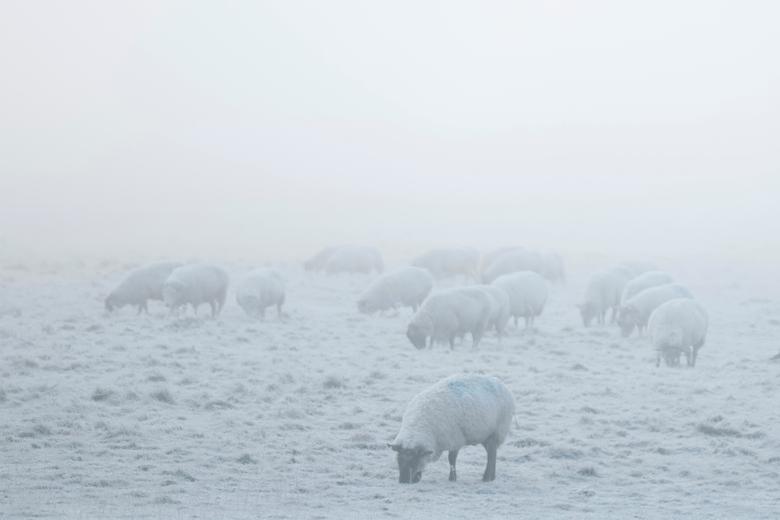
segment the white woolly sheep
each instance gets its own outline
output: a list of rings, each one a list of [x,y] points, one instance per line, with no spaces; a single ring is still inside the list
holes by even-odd
[[[482,273],[482,282],[487,284],[491,283],[499,277],[503,275],[521,271],[533,271],[540,274],[544,271],[544,264],[541,255],[533,251],[522,249],[513,249],[502,254],[493,260]]]
[[[534,326],[535,318],[541,314],[548,298],[549,289],[547,284],[540,274],[532,271],[521,271],[514,273],[503,275],[497,278],[492,285],[505,291],[509,298],[511,315],[514,319],[514,323],[517,328],[519,316],[524,318],[526,328]]]
[[[434,283],[433,276],[426,270],[418,267],[406,266],[382,275],[369,285],[360,297],[357,304],[360,312],[368,314],[394,309],[401,305],[411,307],[414,313],[432,290]]]
[[[412,319],[407,329],[407,337],[414,346],[419,349],[424,348],[429,337],[431,347],[436,342],[446,342],[454,349],[454,339],[470,332],[473,342],[473,347],[477,347],[489,322],[493,303],[492,298],[484,291],[470,286],[446,290],[432,294],[427,298]]]
[[[621,298],[621,303],[624,303],[637,294],[648,288],[666,284],[674,282],[672,276],[665,272],[661,271],[647,271],[636,277],[631,279],[625,286]]]
[[[196,315],[199,306],[204,303],[208,303],[211,309],[212,316],[216,317],[221,311],[224,304],[228,288],[229,278],[226,272],[217,266],[201,263],[196,263],[179,267],[172,272],[165,282],[163,288],[163,298],[166,304],[174,312],[179,308],[188,304],[192,306]]]
[[[384,266],[381,254],[376,248],[361,246],[341,246],[334,251],[327,259],[324,266],[324,271],[329,274],[344,273],[369,273],[373,271],[380,273],[384,270]]]
[[[618,324],[624,337],[629,337],[636,327],[641,335],[646,327],[650,316],[655,309],[663,303],[672,299],[693,297],[689,290],[680,284],[671,283],[645,289],[623,303],[620,309],[618,317]]]
[[[465,446],[482,444],[487,453],[487,462],[482,481],[495,481],[497,450],[507,437],[514,416],[515,406],[512,394],[500,380],[494,377],[481,375],[456,375],[441,380],[413,398],[404,412],[399,433],[389,445],[396,452],[399,471],[399,483],[416,483],[421,480],[424,467],[430,462],[438,460],[444,451],[448,451],[450,469],[449,481],[457,481],[456,462],[459,450]]]
[[[611,321],[614,323],[620,305],[622,293],[626,284],[630,278],[630,273],[622,267],[618,267],[594,275],[587,285],[584,300],[578,307],[585,327],[589,327],[594,317],[600,325],[604,325],[607,310],[612,309]]]
[[[276,269],[260,268],[251,271],[246,275],[236,290],[236,301],[248,316],[264,318],[266,309],[276,305],[278,317],[282,317],[282,307],[286,299],[284,278]]]
[[[688,298],[680,298],[667,301],[658,307],[652,314],[649,321],[649,329],[652,339],[652,344],[657,353],[656,366],[660,366],[662,356],[668,366],[678,366],[681,354],[686,356],[687,366],[694,367],[696,363],[698,352],[705,342],[708,328],[708,317],[704,308],[695,300]]]
[[[479,285],[475,287],[483,290],[492,298],[493,302],[491,308],[491,313],[488,327],[494,327],[499,338],[505,334],[506,327],[511,315],[511,305],[509,296],[505,290],[497,286],[491,285]]]
[[[148,300],[163,300],[163,284],[173,270],[183,264],[176,262],[155,262],[132,270],[125,278],[105,299],[105,309],[110,312],[126,305],[134,305],[138,307],[138,315],[142,312],[148,313]]]
[[[312,257],[304,262],[304,267],[306,271],[323,271],[328,261],[335,251],[345,246],[338,245],[340,246],[329,246],[324,248]]]
[[[418,267],[426,269],[437,279],[461,275],[476,280],[480,256],[478,251],[471,248],[462,247],[460,248],[451,248],[433,249],[414,259],[411,264]]]
[[[629,274],[631,279],[635,278],[649,271],[654,271],[658,269],[653,262],[637,260],[628,260],[620,263],[617,267],[626,270]]]

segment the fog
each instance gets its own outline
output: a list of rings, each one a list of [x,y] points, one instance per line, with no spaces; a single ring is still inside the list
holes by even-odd
[[[193,255],[298,259],[327,243],[371,243],[387,250],[415,252],[432,245],[463,244],[484,248],[519,243],[562,250],[664,256],[777,257],[780,182],[779,5],[771,1],[601,2],[161,2],[4,2],[0,19],[0,144],[0,244],[6,255],[76,257]]]

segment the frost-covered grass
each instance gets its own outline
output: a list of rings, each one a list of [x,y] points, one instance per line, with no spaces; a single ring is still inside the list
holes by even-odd
[[[648,338],[621,338],[616,327],[582,329],[575,303],[580,299],[587,273],[570,275],[570,285],[552,287],[549,305],[532,334],[512,329],[501,342],[490,333],[476,351],[467,342],[418,352],[403,335],[411,312],[372,318],[357,313],[355,301],[372,277],[322,276],[289,270],[287,317],[252,321],[236,306],[231,294],[221,319],[170,317],[158,303],[150,304],[151,316],[137,316],[129,309],[111,316],[103,312],[102,297],[116,280],[101,273],[39,275],[18,268],[5,282],[7,297],[21,312],[0,317],[0,518],[489,518],[512,517],[545,518],[773,518],[780,508],[777,492],[780,445],[780,363],[770,361],[780,346],[776,321],[780,313],[780,293],[772,283],[728,283],[694,269],[674,274],[689,286],[711,313],[711,335],[695,369],[656,369]],[[442,377],[464,371],[496,374],[512,389],[519,410],[510,436],[498,453],[497,480],[487,484],[480,481],[485,460],[482,447],[465,448],[459,455],[459,481],[449,483],[446,457],[428,466],[419,485],[399,486],[393,452],[385,444],[396,435],[405,404],[418,392]]]

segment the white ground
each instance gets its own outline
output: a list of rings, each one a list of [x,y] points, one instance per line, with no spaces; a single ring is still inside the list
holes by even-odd
[[[325,277],[288,268],[288,304],[284,320],[251,321],[230,299],[221,318],[171,318],[158,302],[151,305],[152,315],[137,317],[129,307],[112,317],[104,313],[101,299],[122,274],[114,268],[43,274],[17,269],[2,270],[2,309],[15,304],[23,314],[0,316],[0,518],[508,518],[778,518],[780,507],[780,363],[768,360],[780,351],[780,296],[775,276],[769,284],[737,277],[738,267],[718,277],[692,269],[677,273],[710,311],[711,331],[696,369],[655,369],[653,354],[645,339],[622,340],[615,328],[582,329],[575,306],[587,273],[572,277],[568,285],[556,288],[534,335],[515,331],[501,343],[491,336],[476,351],[466,344],[417,352],[403,336],[410,310],[393,317],[367,317],[357,314],[354,300],[370,279],[365,276]],[[480,446],[461,451],[458,483],[449,483],[446,456],[429,466],[417,486],[398,485],[394,454],[384,445],[396,434],[404,406],[413,395],[440,378],[461,371],[486,372],[502,378],[514,393],[518,409],[517,424],[499,453],[496,482],[480,482],[486,455]]]

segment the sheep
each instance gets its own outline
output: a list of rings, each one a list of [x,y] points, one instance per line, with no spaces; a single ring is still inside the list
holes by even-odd
[[[106,298],[104,303],[106,311],[110,312],[128,305],[134,305],[138,307],[138,315],[142,312],[148,313],[148,300],[163,300],[163,284],[173,270],[183,265],[177,262],[155,262],[132,270],[125,278]]]
[[[482,444],[487,452],[487,462],[482,481],[495,481],[497,451],[508,435],[515,412],[514,398],[506,386],[496,377],[481,375],[455,375],[441,380],[415,396],[408,405],[403,415],[400,431],[388,446],[396,452],[399,472],[399,483],[417,483],[421,480],[424,467],[430,462],[438,460],[443,452],[447,450],[450,468],[449,481],[457,481],[456,462],[459,450],[465,446]]]
[[[461,247],[463,248],[455,248],[433,249],[414,259],[411,264],[415,266],[427,269],[434,277],[438,279],[461,275],[470,278],[477,279],[477,273],[480,255],[476,249]]]
[[[382,275],[367,288],[359,298],[357,306],[359,311],[366,314],[370,314],[396,308],[400,305],[409,306],[415,312],[432,290],[434,283],[433,276],[426,270],[418,267],[406,266]]]
[[[541,255],[535,252],[519,248],[511,250],[500,255],[490,264],[486,268],[482,273],[482,282],[487,284],[491,283],[499,277],[506,274],[521,271],[533,271],[541,274],[544,270],[544,263]]]
[[[514,273],[502,275],[493,281],[492,285],[505,291],[509,297],[510,307],[510,314],[514,319],[515,328],[518,326],[518,317],[524,317],[526,329],[534,326],[535,318],[541,314],[548,298],[548,287],[541,275],[532,271],[521,271]]]
[[[432,294],[425,300],[420,308],[413,317],[407,328],[407,337],[414,346],[419,349],[424,348],[429,337],[431,348],[435,342],[448,342],[453,349],[455,338],[470,333],[472,337],[473,347],[477,347],[490,320],[493,302],[492,298],[483,290],[472,287],[462,287],[447,290]]]
[[[511,246],[509,247],[502,247],[486,253],[482,255],[479,269],[480,273],[484,273],[493,263],[497,259],[501,256],[507,253],[521,251],[525,251],[525,248],[518,246]]]
[[[662,356],[668,366],[678,366],[681,354],[685,355],[689,367],[695,366],[699,350],[705,343],[708,326],[708,316],[706,310],[697,302],[690,298],[678,298],[667,301],[654,310],[649,321],[649,329],[652,339],[652,344],[656,352],[656,367],[660,366]]]
[[[166,280],[163,287],[163,299],[172,312],[187,304],[191,304],[196,315],[199,306],[204,303],[208,303],[211,309],[212,317],[216,317],[221,311],[225,301],[229,280],[227,273],[217,266],[201,263],[195,263],[182,266],[175,269]]]
[[[304,269],[307,271],[323,271],[329,259],[333,254],[337,250],[345,246],[328,246],[319,251],[317,254],[304,262]]]
[[[623,304],[635,295],[647,288],[653,287],[673,282],[673,277],[664,271],[647,271],[640,275],[630,280],[625,286],[621,298],[621,303]]]
[[[646,327],[650,316],[657,307],[669,300],[679,298],[692,298],[693,296],[687,288],[679,284],[671,283],[645,289],[623,303],[619,311],[618,322],[623,337],[629,337],[636,327],[641,335]]]
[[[632,279],[637,277],[649,271],[654,271],[658,269],[652,262],[637,260],[628,260],[620,263],[618,267],[626,270]]]
[[[619,267],[595,274],[587,285],[583,303],[578,305],[584,326],[589,327],[594,317],[600,325],[604,325],[607,310],[612,309],[611,321],[614,322],[619,308],[623,290],[630,278],[630,274],[625,268]]]
[[[491,312],[488,327],[494,327],[499,338],[505,334],[505,329],[510,317],[511,307],[509,296],[505,290],[499,287],[491,285],[478,285],[477,287],[486,292],[492,299]]]
[[[369,273],[373,271],[380,273],[384,271],[384,266],[381,254],[376,248],[361,246],[341,246],[334,251],[327,259],[324,266],[324,271],[329,274],[344,273]]]
[[[276,306],[278,318],[282,316],[282,308],[286,297],[284,280],[280,273],[274,269],[263,268],[249,271],[236,291],[236,301],[248,316],[265,317],[266,307]]]

